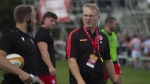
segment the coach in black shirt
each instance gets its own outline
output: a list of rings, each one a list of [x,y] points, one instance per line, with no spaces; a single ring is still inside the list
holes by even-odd
[[[37,68],[36,67],[36,55],[37,57],[36,47],[33,42],[32,39],[27,33],[33,30],[33,28],[36,22],[36,14],[33,7],[32,6],[24,5],[20,5],[16,7],[14,12],[14,16],[16,23],[16,27],[15,27],[4,34],[0,40],[0,69],[5,70],[3,71],[10,73],[8,74],[4,74],[4,79],[2,82],[2,84],[31,84],[33,81],[30,75],[31,74],[35,75],[34,76],[38,75],[36,73]],[[11,54],[14,53],[21,55],[24,59],[24,65],[22,69],[16,67],[11,64],[10,63],[5,57],[7,54]]]
[[[104,82],[103,65],[106,67],[108,74],[111,80],[114,84],[117,84],[117,80],[115,76],[113,64],[110,57],[110,53],[108,40],[106,36],[101,32],[98,31],[98,28],[96,28],[96,25],[98,21],[100,18],[100,10],[96,4],[92,3],[88,3],[84,6],[83,11],[82,19],[84,24],[84,25],[72,31],[69,35],[67,42],[66,51],[66,55],[68,59],[68,62],[70,70],[70,84],[105,84]]]

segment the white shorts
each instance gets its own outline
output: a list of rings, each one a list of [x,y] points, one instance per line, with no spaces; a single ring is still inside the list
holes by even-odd
[[[131,54],[132,58],[137,58],[141,57],[141,51],[133,50]]]

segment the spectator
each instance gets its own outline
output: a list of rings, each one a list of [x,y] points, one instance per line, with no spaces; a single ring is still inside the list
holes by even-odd
[[[141,68],[141,63],[140,59],[142,50],[142,45],[141,40],[137,35],[133,35],[135,36],[131,39],[130,45],[131,51],[131,55],[134,60],[133,64],[135,69],[137,69]]]

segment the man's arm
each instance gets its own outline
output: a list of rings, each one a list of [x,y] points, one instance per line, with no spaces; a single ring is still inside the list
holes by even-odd
[[[78,84],[85,84],[85,83],[82,77],[81,76],[78,65],[77,64],[76,59],[74,58],[68,58],[68,62],[69,66],[71,72],[75,78],[77,80]]]
[[[32,79],[29,74],[25,72],[19,68],[16,67],[11,64],[6,58],[7,53],[5,51],[1,50],[0,51],[0,69],[6,72],[14,74],[19,76],[19,77],[24,83],[31,84],[32,83]]]
[[[115,73],[113,62],[110,60],[105,60],[104,62],[106,69],[107,72],[109,77],[113,83],[118,81],[117,80]]]
[[[56,71],[54,67],[53,66],[52,61],[51,63],[49,52],[47,51],[48,49],[47,43],[43,42],[39,42],[38,44],[37,42],[37,45],[39,49],[42,56],[42,58],[45,63],[49,68],[49,71],[51,75],[56,76]]]

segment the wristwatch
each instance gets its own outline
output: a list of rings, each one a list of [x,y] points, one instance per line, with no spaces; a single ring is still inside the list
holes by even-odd
[[[118,82],[114,82],[113,84],[120,84]]]

